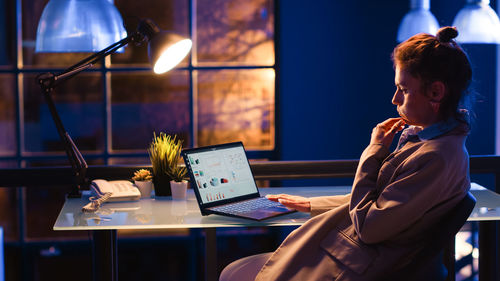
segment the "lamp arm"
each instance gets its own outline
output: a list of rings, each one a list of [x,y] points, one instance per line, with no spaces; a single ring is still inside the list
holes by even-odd
[[[68,68],[63,72],[57,75],[62,75],[66,72],[68,72],[87,64],[93,64],[109,55],[113,53],[120,48],[135,40],[138,36],[137,32],[134,33],[124,38],[117,42],[112,44],[104,49],[98,52],[93,54],[86,58],[73,65]]]
[[[85,160],[73,141],[68,133],[65,129],[55,107],[51,94],[53,88],[45,89],[42,84],[42,91],[59,135],[61,140],[63,143],[65,151],[70,162],[75,180],[74,186],[71,191],[68,195],[70,197],[81,197],[81,191],[87,184],[86,175],[86,171],[88,166]]]
[[[149,19],[145,19],[140,21],[137,27],[137,30],[131,34],[117,42],[112,44],[104,49],[84,59],[70,67],[65,70],[65,72],[74,70],[84,65],[89,64],[93,64],[98,61],[107,56],[115,52],[120,48],[132,42],[133,42],[137,45],[141,45],[142,43],[150,40],[154,34],[160,31],[156,24]],[[63,71],[60,75],[65,73]]]
[[[68,196],[73,197],[81,197],[81,190],[87,185],[86,172],[88,166],[85,160],[75,144],[64,127],[60,117],[56,109],[52,96],[52,92],[58,84],[75,76],[81,72],[91,67],[98,61],[115,52],[120,48],[132,42],[139,45],[150,40],[153,35],[159,31],[158,27],[150,20],[142,20],[138,25],[137,30],[130,35],[96,53],[91,55],[66,69],[60,73],[56,74],[48,72],[40,74],[36,78],[41,88],[43,94],[48,105],[50,112],[71,165],[76,182],[71,192]]]
[[[57,74],[51,73],[43,73],[37,76],[37,80],[40,86],[59,135],[72,168],[75,179],[75,184],[68,196],[71,197],[81,197],[81,190],[87,186],[86,171],[88,166],[85,160],[75,144],[66,130],[56,109],[52,96],[53,89],[60,83],[73,77],[85,70],[93,66],[93,64],[111,54],[120,48],[131,42],[135,41],[139,43],[143,41],[144,37],[138,31],[131,35],[86,58],[61,72]]]

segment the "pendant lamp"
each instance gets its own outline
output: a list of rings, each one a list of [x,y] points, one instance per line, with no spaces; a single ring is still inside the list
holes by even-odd
[[[127,36],[120,13],[110,0],[50,0],[44,9],[38,25],[35,52],[96,52]],[[122,47],[118,52],[124,52]]]
[[[397,37],[397,41],[401,42],[406,40],[412,36],[419,33],[427,33],[435,35],[438,29],[439,29],[439,25],[437,20],[430,10],[430,0],[410,0],[410,10],[403,18],[399,26]]]
[[[493,43],[497,44],[500,43],[500,21],[496,13],[489,5],[490,0],[467,0],[465,7],[460,10],[453,22],[453,26],[456,26],[459,32],[457,39],[458,42],[465,43]]]

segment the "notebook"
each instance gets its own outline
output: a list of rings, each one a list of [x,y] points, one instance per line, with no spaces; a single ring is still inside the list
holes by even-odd
[[[186,165],[197,200],[202,215],[217,214],[227,216],[237,217],[261,221],[262,220],[296,211],[287,208],[280,203],[271,201],[261,196],[255,182],[242,142],[235,142],[209,146],[182,150],[182,155]]]

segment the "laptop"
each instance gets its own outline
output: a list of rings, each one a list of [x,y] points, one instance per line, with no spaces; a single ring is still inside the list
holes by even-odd
[[[191,179],[191,185],[195,193],[200,210],[203,215],[216,214],[226,216],[245,218],[260,221],[269,218],[293,212],[296,211],[289,209],[280,203],[271,201],[261,196],[255,182],[242,142],[235,142],[222,144],[188,149],[184,149],[181,153]]]

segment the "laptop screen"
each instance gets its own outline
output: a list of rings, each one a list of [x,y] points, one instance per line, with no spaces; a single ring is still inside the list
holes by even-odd
[[[191,176],[192,184],[193,188],[197,188],[199,197],[203,204],[219,202],[241,196],[258,193],[258,190],[253,177],[245,152],[244,148],[241,142],[232,143],[198,148],[183,150],[183,156]]]

